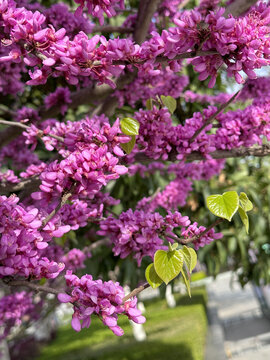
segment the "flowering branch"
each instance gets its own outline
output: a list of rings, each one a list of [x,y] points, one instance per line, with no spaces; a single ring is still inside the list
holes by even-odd
[[[198,240],[205,235],[213,228],[225,220],[223,219],[219,218],[201,233],[197,235],[195,235],[189,238],[179,238],[178,236],[174,236],[170,234],[166,233],[164,234],[165,236],[170,238],[173,239],[180,244],[185,245],[189,243],[191,243]]]

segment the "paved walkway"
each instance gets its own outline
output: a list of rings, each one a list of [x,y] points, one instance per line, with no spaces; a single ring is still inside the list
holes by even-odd
[[[207,286],[209,297],[209,310],[213,322],[210,327],[211,331],[208,341],[208,347],[206,355],[206,360],[221,360],[225,359],[240,360],[270,360],[270,321],[264,317],[261,311],[260,306],[254,294],[252,286],[248,285],[243,290],[234,277],[234,280],[230,271],[219,275],[215,281],[210,282]],[[222,337],[223,337],[225,353],[222,348]],[[215,355],[215,348],[217,352]]]

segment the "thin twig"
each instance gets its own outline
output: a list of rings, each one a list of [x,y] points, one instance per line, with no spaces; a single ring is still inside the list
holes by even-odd
[[[227,106],[233,102],[239,93],[242,89],[241,89],[235,93],[226,103],[222,104],[219,108],[213,115],[208,118],[202,127],[197,130],[196,131],[192,137],[190,138],[189,143],[192,143],[205,128],[212,123],[215,119]]]
[[[265,145],[248,148],[243,147],[227,150],[217,150],[208,154],[211,158],[215,159],[238,158],[242,158],[250,156],[259,157],[264,157],[270,155],[270,144],[265,144]],[[205,156],[201,152],[194,151],[189,154],[185,155],[183,160],[190,162],[200,160],[207,160]],[[148,164],[153,162],[153,161],[157,162],[158,161],[162,162],[162,159],[153,159],[148,157],[142,152],[135,155],[136,162],[139,162],[143,164]],[[180,161],[176,158],[179,154],[174,150],[169,154],[168,160],[169,162]]]
[[[99,240],[91,244],[83,249],[84,254],[85,253],[89,251],[91,252],[92,251],[101,246],[105,245],[109,245],[110,243],[109,239],[103,239]]]
[[[65,193],[62,197],[61,200],[55,209],[43,220],[42,225],[42,230],[53,217],[65,204],[72,195],[72,192],[67,192],[69,193]]]
[[[30,128],[30,126],[28,126],[19,122],[8,121],[4,120],[0,120],[0,124],[11,126],[13,126],[21,128],[25,130],[31,129]],[[59,141],[64,142],[64,138],[56,135],[54,134],[43,134],[45,133],[41,130],[39,130],[39,132],[40,136],[41,136],[45,135],[53,138]]]
[[[141,292],[150,286],[148,283],[144,283],[144,284],[140,286],[137,288],[136,288],[123,298],[123,303],[125,302],[131,298],[138,295]]]

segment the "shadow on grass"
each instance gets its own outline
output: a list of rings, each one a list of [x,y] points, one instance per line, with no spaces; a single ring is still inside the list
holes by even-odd
[[[125,343],[121,343],[121,347],[118,345],[110,345],[101,348],[103,349],[94,350],[90,347],[81,349],[79,352],[73,351],[64,356],[50,357],[50,360],[165,360],[195,360],[190,347],[183,342],[179,342],[178,344],[163,343],[159,341],[136,342],[133,340]]]
[[[200,305],[198,304],[203,305],[205,313],[207,312],[207,308],[206,303],[207,300],[205,295],[201,294],[194,294],[190,299],[188,296],[180,297],[176,302],[177,306],[185,306]]]

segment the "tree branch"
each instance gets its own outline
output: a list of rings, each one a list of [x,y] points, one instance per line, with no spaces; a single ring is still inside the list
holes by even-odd
[[[35,291],[40,291],[48,293],[57,295],[60,293],[64,292],[66,291],[56,289],[42,285],[38,285],[28,281],[24,280],[11,280],[3,279],[3,281],[6,285],[11,286],[18,286],[27,287]]]
[[[150,286],[148,283],[144,283],[144,284],[140,286],[137,288],[136,288],[132,291],[126,296],[123,299],[123,303],[124,303],[131,298],[138,295],[141,292]]]
[[[30,126],[28,126],[19,122],[8,121],[4,120],[0,120],[0,124],[5,125],[17,127],[22,129],[26,130],[30,129]],[[41,130],[39,130],[39,135],[42,136],[44,135],[49,136],[59,141],[63,142],[64,140],[64,138],[53,134],[43,134],[45,133]]]
[[[241,158],[249,156],[262,157],[270,155],[270,145],[266,145],[258,146],[250,148],[237,148],[229,150],[217,150],[213,152],[208,154],[210,156],[214,159],[238,158]],[[206,160],[206,158],[202,153],[198,152],[193,152],[184,156],[184,160],[189,161]],[[158,161],[159,160],[154,160],[148,157],[143,153],[138,153],[135,157],[136,161],[142,163],[150,163],[154,161]],[[173,151],[169,154],[168,161],[172,162],[179,161],[177,158],[178,153]]]
[[[83,251],[84,253],[90,251],[92,251],[101,246],[105,245],[109,245],[110,243],[109,239],[102,239],[100,240],[99,240],[91,244],[83,249]]]
[[[227,106],[233,102],[239,93],[242,89],[238,91],[226,102],[227,103],[222,104],[218,110],[211,116],[206,121],[202,127],[197,130],[191,138],[190,137],[189,143],[192,143],[206,127],[212,123],[215,119]]]
[[[42,228],[44,228],[47,224],[61,208],[65,205],[68,200],[72,195],[72,192],[67,192],[69,193],[65,193],[62,197],[61,200],[55,209],[46,217],[42,223]]]
[[[258,0],[236,0],[228,6],[223,16],[227,17],[230,13],[231,14],[235,17],[237,17],[242,14],[246,12],[250,7],[256,3],[257,3]]]
[[[137,19],[134,32],[134,39],[135,43],[140,44],[144,41],[148,33],[149,27],[153,16],[156,11],[161,0],[141,0],[139,6],[138,12]]]

